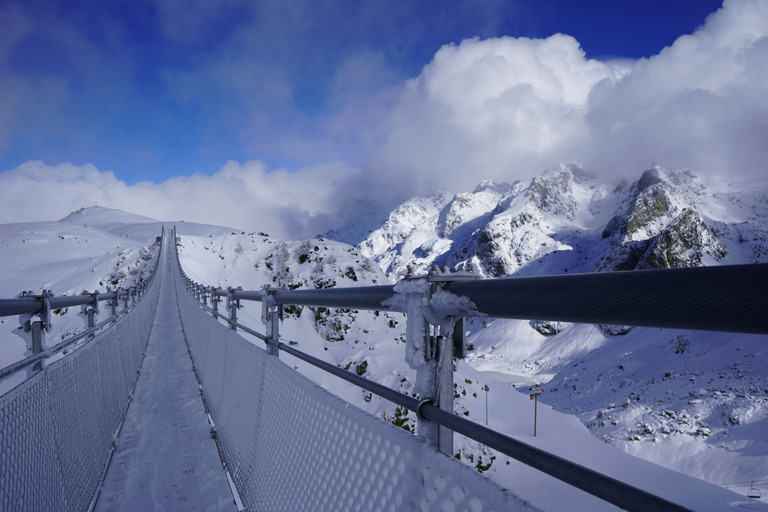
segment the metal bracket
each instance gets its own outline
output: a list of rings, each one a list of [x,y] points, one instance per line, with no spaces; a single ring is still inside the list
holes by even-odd
[[[211,288],[211,298],[212,304],[213,314],[214,320],[219,318],[218,310],[220,301],[221,300],[217,294],[218,288]]]
[[[116,317],[117,315],[118,297],[116,292],[116,294],[114,298],[110,300],[109,304],[110,308],[110,312],[112,317]]]
[[[53,296],[50,290],[43,290],[41,294],[35,294],[30,291],[23,291],[17,297],[41,299],[43,303],[41,310],[36,313],[20,315],[19,318],[20,323],[23,327],[25,332],[31,332],[32,317],[38,317],[42,328],[45,332],[49,330],[51,326],[51,311],[49,297]]]

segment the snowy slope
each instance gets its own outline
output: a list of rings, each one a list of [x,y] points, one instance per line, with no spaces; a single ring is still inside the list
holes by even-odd
[[[95,206],[77,210],[61,220],[52,222],[17,223],[0,225],[0,298],[13,298],[23,291],[39,294],[45,289],[56,295],[74,295],[83,292],[104,292],[131,286],[147,274],[149,265],[156,250],[155,240],[165,226],[177,225],[177,232],[199,235],[228,233],[232,230],[224,227],[181,222],[163,222],[124,211]],[[23,340],[11,331],[19,324],[15,318],[1,318],[0,327],[0,368],[24,357],[25,348]],[[65,310],[56,313],[52,331],[46,334],[49,346],[83,329],[84,323],[76,311]]]
[[[91,292],[98,291],[104,292],[123,287],[129,287],[148,274],[148,267],[156,250],[154,239],[160,233],[159,229],[141,241],[122,237],[97,228],[63,222],[37,222],[0,225],[0,297],[11,298],[26,290],[38,294],[47,289],[56,295],[75,295],[85,291]],[[16,317],[0,318],[0,367],[23,358],[25,350],[24,341],[11,331],[19,325]],[[78,316],[79,311],[65,309],[54,313],[53,330],[46,335],[47,343],[51,345],[84,328],[84,319]]]
[[[57,222],[93,228],[125,238],[141,242],[151,238],[161,231],[162,226],[176,226],[177,232],[181,234],[190,234],[200,236],[206,236],[210,234],[220,234],[232,232],[233,230],[225,227],[179,221],[165,221],[161,222],[150,218],[128,212],[97,206],[86,208],[81,208]]]

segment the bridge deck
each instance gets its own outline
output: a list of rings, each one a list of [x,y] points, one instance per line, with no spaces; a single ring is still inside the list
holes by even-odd
[[[128,409],[116,452],[109,467],[96,510],[127,510],[237,511],[236,507],[210,431],[182,330],[173,278],[175,270],[166,251],[165,268],[160,271],[160,298],[146,353],[131,404]]]

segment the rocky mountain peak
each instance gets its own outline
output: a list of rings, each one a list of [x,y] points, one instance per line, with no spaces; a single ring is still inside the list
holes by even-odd
[[[513,184],[503,183],[497,183],[492,180],[484,180],[479,183],[475,188],[471,194],[475,194],[486,191],[492,191],[502,195],[506,193],[520,182],[516,180]]]
[[[565,217],[573,221],[578,205],[574,196],[574,184],[577,179],[570,167],[563,166],[558,169],[544,174],[533,179],[526,193],[529,202],[541,211]]]
[[[640,179],[636,182],[635,186],[639,194],[652,186],[669,180],[665,180],[665,171],[659,166],[654,166],[644,171]]]
[[[692,171],[664,169],[658,165],[644,171],[635,183],[619,186],[591,175],[577,166],[563,166],[544,173],[527,182],[508,184],[483,181],[471,192],[459,193],[450,197],[445,194],[409,200],[393,211],[386,222],[359,246],[362,253],[378,262],[391,278],[409,266],[417,273],[434,264],[458,270],[471,265],[484,276],[530,275],[548,273],[603,271],[702,265],[726,261],[737,263],[744,250],[733,251],[738,244],[765,239],[763,230],[753,235],[754,219],[742,218],[740,211],[751,212],[740,198],[741,211],[733,208],[733,195],[711,191]]]

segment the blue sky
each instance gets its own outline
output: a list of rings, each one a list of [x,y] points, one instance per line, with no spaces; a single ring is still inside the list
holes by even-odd
[[[230,159],[242,162],[255,159],[274,167],[294,169],[336,160],[358,168],[376,140],[369,128],[379,123],[405,80],[418,76],[442,45],[477,36],[481,39],[502,36],[543,38],[559,32],[575,36],[588,57],[637,59],[654,55],[682,34],[692,33],[721,2],[708,0],[594,1],[427,0],[359,1],[181,1],[173,0],[91,1],[13,0],[0,3],[0,151],[0,171],[10,170],[29,160],[80,165],[91,163],[130,184],[143,180],[161,182],[173,176],[215,173]],[[339,119],[339,112],[364,104],[368,119]]]
[[[102,205],[165,220],[181,219],[236,227],[293,239],[324,233],[360,219],[377,217],[408,198],[438,191],[467,192],[486,179],[504,182],[529,179],[562,163],[577,162],[600,176],[635,179],[651,164],[690,169],[704,179],[747,179],[768,176],[768,2],[761,0],[593,0],[392,0],[384,1],[120,0],[73,2],[45,0],[0,1],[0,205],[0,222],[58,219],[83,206]]]

